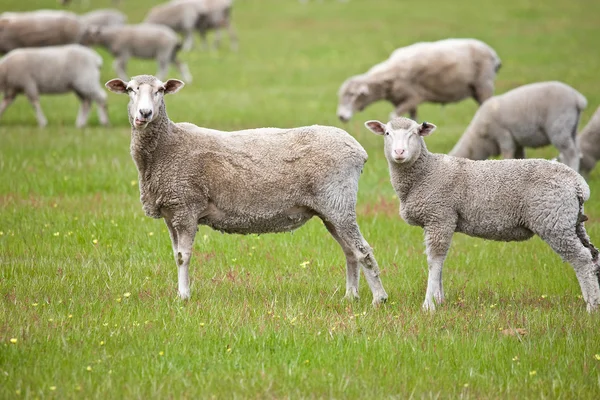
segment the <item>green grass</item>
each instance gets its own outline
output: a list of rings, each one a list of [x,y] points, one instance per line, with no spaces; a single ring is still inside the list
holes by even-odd
[[[367,150],[370,157],[360,182],[358,211],[360,228],[375,250],[390,299],[385,306],[373,310],[366,281],[361,282],[359,302],[344,302],[345,272],[343,253],[317,219],[292,234],[249,236],[223,235],[201,226],[195,245],[191,268],[192,299],[184,303],[176,298],[176,269],[165,224],[145,217],[140,207],[135,166],[130,158],[125,96],[109,95],[110,129],[100,128],[94,114],[87,129],[74,129],[78,103],[73,94],[41,98],[50,126],[37,129],[33,112],[26,100],[20,97],[0,120],[0,399],[35,398],[537,398],[592,399],[600,397],[600,316],[587,314],[573,270],[537,238],[523,243],[497,243],[456,235],[444,270],[447,301],[433,316],[420,311],[428,278],[422,231],[401,221],[380,140],[361,126],[366,119],[386,119],[392,106],[379,102],[344,126],[336,120],[337,90],[343,80],[384,59],[395,48],[418,41],[455,37],[478,37],[494,47],[504,62],[496,83],[497,94],[529,82],[558,79],[572,85],[587,96],[589,105],[581,120],[584,125],[600,103],[599,1],[535,1],[509,0],[402,2],[391,0],[312,1],[303,5],[294,0],[237,0],[233,14],[240,38],[240,52],[212,52],[195,51],[183,54],[196,80],[166,102],[171,119],[224,130],[268,126],[290,127],[318,123],[345,127]],[[423,105],[419,116],[440,127],[427,141],[432,151],[449,152],[477,109],[473,100],[447,106]],[[600,172],[591,173],[588,233],[600,246]],[[156,1],[124,0],[121,8],[137,23]],[[56,8],[55,0],[3,1],[3,9]],[[156,73],[155,63],[132,59],[129,73]],[[103,81],[113,78],[112,59],[104,52]],[[555,149],[528,151],[528,156],[555,157]],[[507,335],[505,329],[525,329],[524,335]],[[93,2],[97,7],[110,6],[110,0]],[[77,12],[87,10],[81,3],[70,6]]]

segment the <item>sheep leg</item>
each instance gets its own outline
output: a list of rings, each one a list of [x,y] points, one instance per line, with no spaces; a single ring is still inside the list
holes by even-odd
[[[551,141],[559,151],[559,161],[567,165],[576,171],[579,171],[580,159],[581,155],[579,147],[576,136],[563,137],[561,134],[561,138],[551,138]],[[576,130],[577,123],[575,127]]]
[[[207,32],[205,29],[200,29],[198,30],[202,43],[202,47],[204,51],[208,50],[209,46],[208,47]]]
[[[486,82],[473,87],[472,88],[472,96],[475,101],[480,105],[489,98],[493,96],[494,90],[493,82],[487,81]]]
[[[156,76],[159,80],[163,81],[164,79],[168,73],[169,61],[164,59],[158,59],[158,70]]]
[[[15,98],[15,95],[13,94],[5,94],[5,96],[0,104],[0,118],[1,118],[4,112],[13,102]]]
[[[516,159],[525,159],[525,153],[524,148],[523,146],[519,146],[517,145],[515,149],[514,155]]]
[[[221,47],[220,46],[222,38],[222,29],[221,27],[217,27],[214,34],[213,47],[216,51],[217,50]]]
[[[113,67],[116,73],[119,77],[121,79],[125,81],[128,81],[128,79],[126,71],[126,66],[129,56],[126,54],[120,54],[113,62]]]
[[[184,34],[184,38],[182,46],[182,50],[187,51],[191,50],[193,48],[194,44],[193,29],[189,29],[191,30],[186,30]]]
[[[178,292],[181,299],[187,299],[190,297],[189,276],[189,265],[191,257],[192,249],[197,229],[197,225],[174,225],[172,220],[165,219],[165,221],[169,230],[172,242],[172,245],[178,270]]]
[[[101,125],[106,126],[110,125],[109,124],[109,120],[106,101],[97,101],[97,111],[99,120]]]
[[[76,121],[76,126],[77,128],[81,128],[85,126],[87,122],[91,106],[91,100],[89,99],[82,99],[78,115]]]
[[[434,300],[439,304],[443,303],[445,298],[443,289],[442,276],[442,271],[444,262],[451,244],[454,228],[442,227],[425,227],[425,237],[427,260],[429,269],[427,289],[425,300],[422,306],[425,311],[435,311],[435,306]]]
[[[239,48],[239,41],[235,30],[232,25],[230,21],[228,21],[226,26],[230,43],[230,47],[232,50],[237,52]]]
[[[175,66],[181,75],[183,79],[186,83],[191,83],[192,81],[192,76],[186,63],[182,62],[175,56],[172,61],[172,62]]]
[[[409,112],[412,120],[416,120],[417,116],[417,107],[419,103],[418,99],[414,98],[410,98],[400,103],[395,105],[395,109],[390,115],[390,119],[392,119],[403,116],[405,113]]]
[[[347,273],[346,298],[358,298],[359,268],[360,264],[368,284],[373,294],[373,300],[372,304],[376,306],[387,301],[388,296],[384,289],[380,279],[380,273],[378,265],[371,248],[362,235],[356,222],[337,223],[323,218],[324,223],[330,233],[342,248],[346,257]]]
[[[592,246],[582,226],[576,230],[580,233],[584,233],[579,238],[575,230],[556,231],[540,234],[540,237],[550,245],[552,249],[574,268],[582,293],[583,298],[586,303],[586,307],[588,312],[595,310],[600,304],[600,288],[598,275],[599,271],[598,260],[593,257],[591,249],[586,246]]]

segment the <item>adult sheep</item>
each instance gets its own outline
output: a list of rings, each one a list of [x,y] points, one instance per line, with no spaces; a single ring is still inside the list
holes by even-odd
[[[125,25],[127,21],[127,16],[122,12],[118,10],[114,9],[96,9],[86,13],[82,14],[78,17],[80,21],[84,23],[87,27],[94,26],[118,26]]]
[[[178,289],[181,299],[190,297],[188,271],[193,244],[198,223],[222,232],[243,234],[291,231],[301,226],[314,216],[318,216],[343,249],[347,263],[346,297],[357,297],[360,265],[372,292],[374,305],[385,301],[387,296],[379,277],[379,269],[371,248],[362,236],[357,223],[355,209],[359,178],[368,153],[346,132],[335,127],[317,126],[287,129],[267,128],[225,132],[204,128],[188,123],[173,123],[167,116],[163,95],[177,92],[184,83],[173,78],[164,83],[152,76],[140,75],[127,82],[115,78],[105,85],[115,93],[128,93],[130,100],[128,107],[129,119],[132,126],[131,153],[138,170],[141,199],[146,216],[164,219],[170,233],[174,255],[178,268]]]
[[[0,59],[0,91],[4,93],[4,97],[0,107],[0,117],[18,94],[24,93],[32,104],[36,112],[36,118],[40,127],[46,126],[47,120],[43,113],[39,100],[39,94],[52,94],[65,93],[74,91],[81,101],[81,105],[76,123],[76,127],[82,127],[86,125],[92,101],[98,102],[98,113],[101,124],[105,125],[109,124],[106,106],[106,93],[99,83],[102,58],[94,51],[78,44],[60,46],[52,46],[40,48],[26,48],[13,50]]]
[[[550,81],[524,85],[491,98],[480,107],[463,135],[449,154],[453,156],[481,160],[501,154],[505,158],[525,158],[524,147],[536,148],[552,144],[559,150],[561,161],[578,171],[580,154],[576,136],[580,115],[587,105],[587,99],[572,87],[558,81]]]
[[[392,117],[399,116],[409,112],[411,118],[415,119],[417,115],[417,106],[424,102],[430,102],[443,104],[457,102],[469,97],[473,98],[480,104],[493,95],[495,78],[501,64],[500,59],[492,48],[481,41],[474,39],[447,39],[434,42],[421,42],[395,50],[387,60],[374,66],[365,73],[351,77],[342,84],[338,94],[339,100],[337,114],[342,123],[349,121],[354,113],[379,100],[388,100],[395,108]]]
[[[203,2],[193,1],[188,0],[180,2],[169,2],[160,4],[150,9],[144,20],[145,23],[164,25],[176,32],[183,34],[183,50],[190,50],[193,46],[193,35],[201,13],[204,13],[206,8]]]
[[[541,159],[476,161],[428,152],[423,137],[434,132],[435,125],[425,122],[421,124],[407,118],[397,118],[385,124],[378,121],[369,121],[364,124],[374,133],[384,136],[384,150],[388,163],[392,184],[400,200],[400,215],[407,223],[424,228],[429,275],[423,309],[435,310],[435,302],[443,303],[442,269],[454,232],[460,232],[471,236],[498,241],[522,241],[537,235],[574,268],[588,311],[596,309],[600,303],[598,251],[591,243],[583,225],[587,218],[583,213],[583,205],[590,195],[590,190],[584,179],[572,169],[561,163]]]
[[[191,81],[192,77],[186,64],[178,59],[178,54],[181,48],[180,39],[175,32],[166,26],[146,23],[141,24],[112,26],[96,26],[88,28],[82,39],[82,44],[103,46],[115,56],[115,60],[113,64],[116,73],[123,79],[127,79],[126,64],[131,56],[147,59],[155,59],[159,65],[157,75],[161,80],[166,76],[170,63],[175,66],[184,79]]]
[[[581,153],[580,172],[584,177],[588,177],[590,173],[600,158],[600,107],[598,107],[594,114],[583,130],[580,133],[578,137]]]
[[[14,49],[26,47],[38,47],[78,43],[85,31],[85,25],[80,21],[76,15],[64,11],[42,10],[40,11],[17,13],[4,13],[0,18],[0,54],[6,53]]]

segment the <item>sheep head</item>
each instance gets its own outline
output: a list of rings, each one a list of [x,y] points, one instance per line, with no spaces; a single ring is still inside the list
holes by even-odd
[[[423,144],[422,137],[427,136],[433,132],[437,127],[433,124],[426,122],[419,124],[411,119],[400,117],[392,120],[386,124],[379,121],[373,120],[365,122],[365,126],[375,134],[384,136],[385,144],[385,154],[387,159],[398,164],[412,164],[420,155]]]
[[[127,93],[130,98],[128,106],[129,119],[133,128],[140,130],[146,129],[161,113],[161,108],[165,109],[163,97],[166,94],[176,93],[185,85],[182,81],[175,79],[169,79],[164,83],[155,77],[150,75],[141,75],[132,78],[128,83],[118,78],[108,81],[105,85],[110,91],[121,94]]]
[[[338,101],[337,116],[343,122],[348,122],[356,111],[362,111],[365,107],[371,103],[369,84],[359,75],[347,79],[341,86],[338,93],[339,103]]]

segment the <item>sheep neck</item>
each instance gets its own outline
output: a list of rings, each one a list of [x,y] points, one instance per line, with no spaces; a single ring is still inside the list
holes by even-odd
[[[170,128],[170,121],[166,113],[165,107],[163,103],[157,116],[145,129],[136,129],[131,116],[130,118],[132,125],[132,135],[130,148],[132,157],[136,165],[141,178],[147,178],[146,173],[154,159],[154,154],[160,142],[167,134]]]
[[[428,169],[427,166],[432,159],[432,155],[426,147],[424,141],[422,142],[421,152],[415,161],[409,164],[398,164],[391,160],[388,160],[392,183],[399,197],[401,202],[404,202],[415,185],[422,181],[423,177]]]

